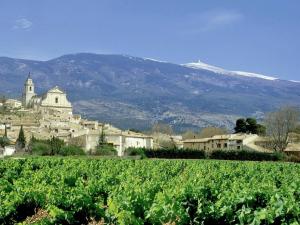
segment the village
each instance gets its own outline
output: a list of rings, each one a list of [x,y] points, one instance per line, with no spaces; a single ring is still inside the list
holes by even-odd
[[[10,144],[6,146],[0,151],[0,155],[4,156],[14,154],[16,150],[15,146],[21,127],[24,131],[27,143],[33,137],[37,139],[45,140],[51,137],[55,137],[63,140],[66,145],[74,145],[79,146],[86,152],[93,152],[99,143],[99,138],[105,134],[105,142],[113,147],[117,152],[117,156],[124,156],[126,149],[131,148],[158,149],[163,147],[161,143],[166,142],[171,142],[172,147],[178,149],[191,149],[208,151],[219,150],[246,150],[260,152],[274,152],[264,144],[267,139],[256,134],[247,133],[221,134],[212,133],[209,137],[202,138],[194,137],[184,137],[180,135],[163,134],[158,131],[150,134],[145,134],[131,130],[122,130],[110,124],[102,123],[98,121],[90,120],[81,117],[81,115],[73,114],[73,108],[67,97],[67,93],[58,86],[52,88],[42,95],[35,94],[35,84],[29,73],[24,85],[21,101],[14,99],[6,99],[0,106],[6,109],[9,113],[0,114],[0,136],[5,136],[10,140]],[[300,152],[290,145],[286,150],[298,155]]]
[[[21,101],[14,99],[7,99],[3,105],[12,113],[1,115],[0,121],[0,135],[4,135],[5,131],[9,140],[15,143],[18,137],[19,132],[22,125],[27,141],[33,136],[38,139],[47,139],[51,137],[56,137],[63,140],[67,144],[75,144],[80,146],[86,151],[90,151],[96,147],[101,133],[105,132],[106,141],[113,146],[117,150],[118,156],[122,156],[126,148],[132,147],[153,148],[153,137],[130,131],[123,131],[109,124],[106,124],[81,118],[81,115],[73,114],[72,104],[68,101],[66,93],[59,87],[54,87],[42,95],[35,94],[35,84],[29,74],[25,82]],[[6,147],[7,150],[4,154],[12,155],[15,150],[12,144]]]

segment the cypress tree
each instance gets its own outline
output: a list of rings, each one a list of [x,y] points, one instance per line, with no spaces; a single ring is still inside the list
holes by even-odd
[[[8,138],[7,137],[7,127],[5,123],[5,132],[4,137]]]
[[[98,147],[100,147],[100,148],[104,146],[106,144],[105,135],[103,127],[102,128],[101,133],[99,137],[98,143]]]
[[[17,143],[22,149],[25,148],[26,144],[26,141],[23,128],[23,126],[22,124],[20,130],[19,135],[17,141]]]

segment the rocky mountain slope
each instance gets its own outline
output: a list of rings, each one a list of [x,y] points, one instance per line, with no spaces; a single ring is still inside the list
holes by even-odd
[[[282,105],[300,105],[300,83],[282,80],[264,75],[226,70],[199,62],[190,64],[180,65],[141,58],[121,55],[103,55],[84,53],[63,56],[47,61],[37,61],[0,57],[0,93],[16,97],[21,95],[24,81],[30,71],[35,82],[37,92],[41,93],[55,85],[59,85],[67,91],[69,98],[73,103],[75,112],[81,113],[88,117],[111,123],[122,128],[131,128],[146,129],[153,123],[161,120],[170,123],[178,130],[183,130],[189,128],[198,128],[210,125],[232,127],[234,121],[237,117],[254,115],[260,117],[266,112],[273,110]]]

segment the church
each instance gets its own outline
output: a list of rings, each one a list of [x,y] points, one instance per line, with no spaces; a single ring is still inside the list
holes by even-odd
[[[60,88],[56,86],[49,90],[45,93],[41,95],[37,95],[35,92],[35,88],[34,83],[29,73],[28,77],[25,82],[22,97],[22,104],[24,108],[33,109],[37,111],[41,112],[44,114],[57,114],[57,113],[65,115],[72,115],[72,106],[70,102],[68,101],[66,93]]]

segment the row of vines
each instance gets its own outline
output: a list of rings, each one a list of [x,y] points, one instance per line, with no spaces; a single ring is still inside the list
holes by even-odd
[[[110,160],[57,158],[45,158],[9,159],[0,161],[0,224],[25,224],[41,210],[45,211],[44,215],[32,222],[38,224],[87,224],[93,222],[101,221],[105,224],[119,224],[123,225],[136,224],[279,224],[299,224],[300,218],[300,164],[286,163],[246,162],[195,160]]]

